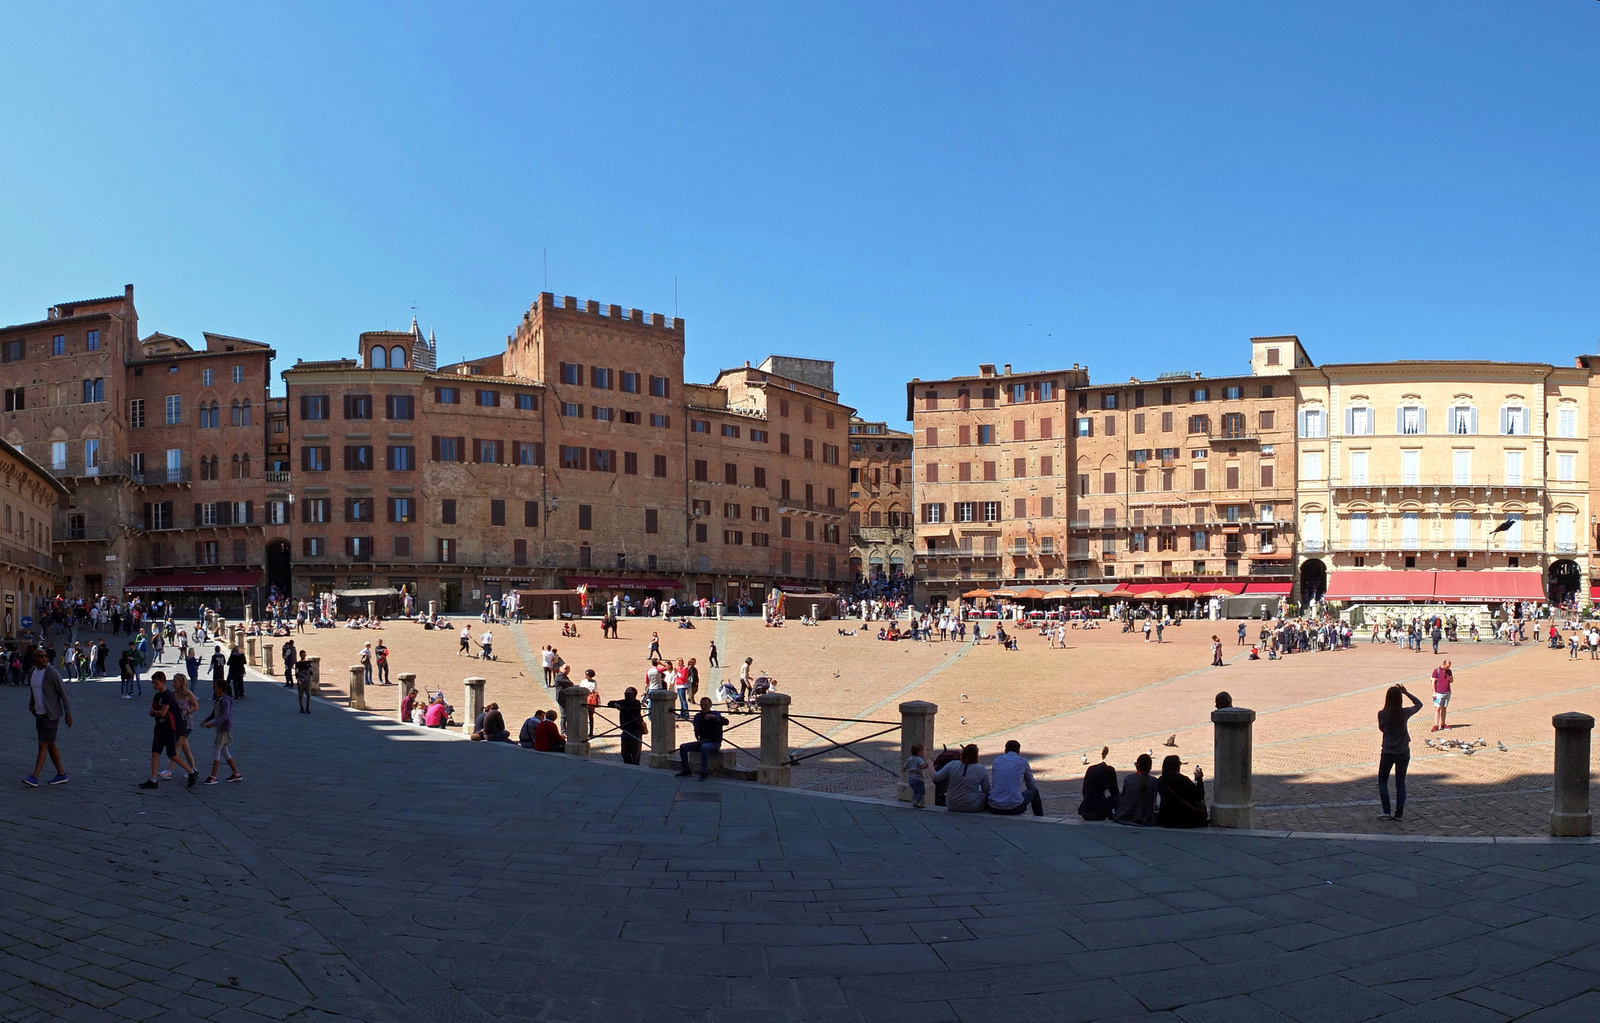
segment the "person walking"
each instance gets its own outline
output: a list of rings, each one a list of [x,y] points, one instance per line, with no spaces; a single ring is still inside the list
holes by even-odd
[[[167,756],[169,764],[184,768],[188,776],[187,787],[192,787],[199,777],[193,763],[185,763],[177,749],[177,709],[172,693],[167,690],[165,673],[158,670],[152,674],[153,695],[149,713],[154,722],[154,734],[152,743],[149,778],[137,786],[142,789],[153,790],[158,788],[160,779],[159,762],[163,752]]]
[[[227,669],[229,682],[231,686],[233,698],[237,700],[245,698],[245,691],[244,686],[247,661],[241,645],[235,644],[227,661]]]
[[[64,769],[57,743],[58,724],[64,719],[69,728],[73,726],[70,704],[59,672],[48,664],[47,654],[41,647],[33,650],[33,664],[28,680],[30,688],[29,709],[35,718],[38,748],[34,771],[22,781],[28,787],[38,787],[40,773],[48,757],[57,772],[48,784],[58,785],[67,783],[69,779]]]
[[[1378,723],[1382,738],[1378,778],[1381,806],[1380,819],[1402,821],[1406,795],[1406,775],[1410,758],[1409,719],[1422,709],[1423,702],[1399,683],[1387,689],[1384,707],[1378,714]],[[1388,785],[1388,780],[1391,769],[1395,772],[1395,801],[1392,814]],[[1408,698],[1412,705],[1402,708],[1402,698]]]
[[[1217,635],[1211,636],[1212,666],[1224,666],[1222,650],[1222,643]]]
[[[471,633],[471,626],[469,622],[462,628],[459,638],[458,657],[466,653],[470,658],[471,654],[470,648],[472,640]]]
[[[193,725],[193,715],[199,708],[199,702],[188,683],[188,676],[179,672],[172,677],[172,692],[177,730],[177,745],[179,753],[191,764],[197,763],[189,741]]]
[[[672,685],[679,704],[681,720],[689,720],[689,705],[687,693],[687,666],[681,658],[672,670]]]
[[[135,695],[135,663],[138,656],[131,644],[120,655],[118,664],[121,677],[121,699],[133,699]]]
[[[285,677],[284,688],[292,688],[295,683],[296,662],[298,655],[297,648],[292,638],[285,642],[282,653],[283,653]]]
[[[647,653],[647,659],[652,661],[661,659],[659,633],[653,632],[649,647]]]
[[[1237,628],[1237,646],[1246,646],[1246,624],[1242,621]]]
[[[302,656],[296,661],[296,681],[299,713],[310,714],[311,694],[313,679],[313,668],[310,657]]]
[[[208,663],[213,683],[226,683],[227,658],[220,643],[214,645],[214,651]]]
[[[1440,731],[1449,730],[1446,722],[1447,710],[1453,687],[1453,673],[1450,660],[1446,659],[1432,674],[1434,690],[1435,723],[1431,731]]]
[[[380,638],[375,649],[379,685],[388,686],[393,684],[390,679],[388,660],[389,650]]]
[[[718,656],[718,651],[715,639],[710,640],[710,646],[708,658],[708,667],[720,667]]]
[[[203,784],[210,786],[218,783],[217,774],[220,763],[226,762],[230,768],[231,774],[227,781],[238,782],[243,780],[243,776],[231,754],[233,702],[225,687],[213,685],[213,707],[211,713],[202,723],[203,728],[214,729],[214,755],[210,774]]]

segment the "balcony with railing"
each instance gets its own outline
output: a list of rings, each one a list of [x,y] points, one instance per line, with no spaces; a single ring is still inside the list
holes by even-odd
[[[97,459],[91,464],[81,457],[74,457],[58,462],[51,461],[46,464],[47,471],[59,479],[68,479],[122,476],[131,476],[132,472],[129,464],[126,460],[106,457]]]
[[[269,484],[280,484],[286,486],[291,483],[291,473],[287,471],[268,471],[264,473],[265,482]]]
[[[58,562],[50,555],[20,547],[7,543],[0,543],[0,562],[18,567],[34,569],[58,575],[61,570]]]
[[[154,486],[189,483],[192,479],[192,470],[188,467],[165,467],[156,469],[149,469],[131,473],[135,483],[141,486]]]
[[[1531,473],[1515,474],[1496,474],[1474,473],[1457,475],[1452,473],[1428,474],[1424,473],[1379,475],[1369,474],[1359,477],[1347,475],[1332,478],[1328,484],[1334,489],[1395,489],[1418,488],[1455,488],[1478,489],[1502,488],[1543,489],[1547,483],[1546,478]]]

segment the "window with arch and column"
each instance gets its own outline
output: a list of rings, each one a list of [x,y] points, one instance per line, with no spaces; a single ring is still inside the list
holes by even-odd
[[[402,346],[397,345],[390,348],[389,368],[405,368],[407,364],[407,358],[405,350]]]
[[[369,350],[369,368],[388,368],[388,349],[380,345],[374,345]]]

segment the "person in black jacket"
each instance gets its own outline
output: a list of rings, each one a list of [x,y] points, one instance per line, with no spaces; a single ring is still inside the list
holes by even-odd
[[[227,660],[227,669],[228,679],[232,689],[232,696],[236,700],[245,698],[244,685],[247,662],[246,657],[241,647],[235,643]]]
[[[1085,774],[1083,782],[1083,798],[1078,809],[1079,816],[1085,820],[1105,820],[1111,818],[1117,809],[1119,789],[1115,769],[1106,762],[1109,752],[1109,747],[1103,747],[1100,762],[1090,766]]]
[[[606,706],[618,712],[618,723],[621,734],[621,756],[625,763],[639,765],[643,737],[647,732],[642,703],[638,699],[638,690],[634,687],[627,687],[624,699],[609,701]]]
[[[1203,783],[1203,770],[1197,766],[1192,781],[1182,775],[1180,758],[1176,755],[1169,755],[1164,760],[1158,784],[1159,804],[1156,821],[1161,827],[1176,828],[1192,828],[1208,826],[1208,820]]]

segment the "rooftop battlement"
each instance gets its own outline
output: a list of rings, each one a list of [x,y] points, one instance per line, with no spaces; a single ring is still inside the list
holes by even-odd
[[[616,304],[603,305],[599,301],[590,299],[582,303],[574,296],[564,296],[558,301],[553,293],[543,292],[523,316],[522,327],[530,325],[535,314],[570,316],[593,316],[638,327],[655,328],[679,334],[683,332],[684,320],[680,317],[669,319],[660,313],[647,313],[637,308],[626,309]]]

